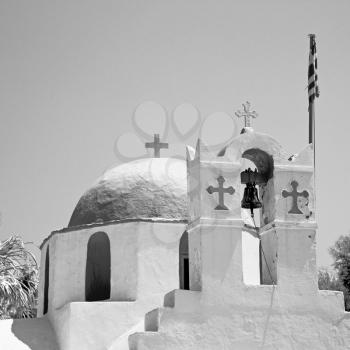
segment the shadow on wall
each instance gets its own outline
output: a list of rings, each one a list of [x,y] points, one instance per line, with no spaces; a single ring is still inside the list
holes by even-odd
[[[33,319],[14,319],[12,325],[11,330],[15,337],[28,346],[31,350],[59,350],[54,332],[48,319],[46,318],[35,318]],[[20,349],[27,349],[27,347],[23,347],[18,344],[18,346],[14,347],[13,350]]]

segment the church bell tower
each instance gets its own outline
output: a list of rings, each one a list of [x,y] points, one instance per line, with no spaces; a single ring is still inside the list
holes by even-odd
[[[245,126],[240,135],[218,153],[213,152],[199,140],[195,151],[189,147],[187,151],[190,223],[189,228],[190,290],[206,290],[218,293],[221,288],[238,289],[243,288],[242,267],[242,230],[249,230],[260,239],[260,284],[274,284],[287,289],[307,288],[310,292],[317,290],[317,277],[315,253],[315,234],[316,230],[314,190],[314,173],[312,145],[307,146],[300,154],[290,158],[273,137],[255,132],[251,127],[250,118],[258,115],[251,111],[248,103],[243,105],[244,111],[235,114],[245,118]],[[259,196],[253,204],[261,209],[255,213],[253,228],[246,225],[242,217],[242,198],[247,199],[244,186],[247,182],[241,180],[247,177],[248,171],[244,166],[244,159],[251,161],[256,167],[255,172],[251,172],[257,180],[249,185],[254,189],[258,186]],[[257,221],[261,222],[258,228],[254,225]]]

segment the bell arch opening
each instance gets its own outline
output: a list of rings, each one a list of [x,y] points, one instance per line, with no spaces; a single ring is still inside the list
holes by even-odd
[[[245,151],[242,155],[242,159],[247,159],[253,163],[257,170],[259,177],[259,183],[257,183],[259,199],[262,204],[261,210],[259,211],[260,215],[254,217],[256,221],[260,220],[258,227],[262,227],[270,223],[274,220],[275,210],[274,211],[275,206],[274,183],[273,184],[274,162],[273,157],[266,152],[258,148],[252,148]]]
[[[244,225],[242,232],[242,264],[243,280],[246,285],[260,285],[260,268],[259,245],[259,239],[255,229],[254,223],[259,228],[260,220],[260,209],[256,208],[253,210],[254,214],[254,220],[252,219],[250,209],[241,208],[241,215]],[[250,169],[255,172],[256,168],[254,163],[247,159],[243,157],[242,165],[242,169]],[[245,184],[241,184],[241,193],[243,193],[246,186]]]
[[[266,182],[273,177],[273,172],[274,166],[273,157],[266,152],[258,148],[252,148],[243,152],[242,157],[243,158],[250,160],[254,164],[264,180]]]
[[[89,239],[87,247],[86,273],[85,278],[85,301],[98,301],[110,299],[111,279],[111,264],[110,241],[108,235],[104,232],[95,232]]]
[[[244,222],[244,228],[242,231],[242,256],[243,278],[245,284],[254,285],[262,284],[262,264],[264,256],[262,249],[260,237],[260,229],[274,220],[274,195],[273,176],[274,166],[273,157],[261,149],[253,148],[245,151],[242,155],[243,160],[242,165],[243,172],[250,168],[251,171],[246,172],[245,176],[241,176],[242,184],[242,191],[243,195],[242,202],[242,218]],[[250,209],[244,209],[249,207],[248,203],[251,203]]]
[[[179,281],[180,289],[188,290],[190,289],[189,278],[189,256],[188,237],[188,233],[186,230],[182,235],[180,240],[179,249]]]

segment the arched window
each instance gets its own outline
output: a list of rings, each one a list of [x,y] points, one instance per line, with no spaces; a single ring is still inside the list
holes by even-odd
[[[189,261],[188,240],[188,235],[187,231],[185,231],[182,236],[180,240],[179,251],[179,271],[180,289],[190,290],[189,281]]]
[[[49,271],[50,267],[49,256],[49,246],[47,246],[46,253],[45,263],[44,282],[44,298],[43,313],[44,315],[47,313],[48,309],[48,301],[49,283]]]
[[[111,267],[110,242],[106,233],[102,232],[97,232],[92,235],[88,241],[87,254],[85,284],[85,297],[86,301],[95,301],[110,299],[110,289]]]

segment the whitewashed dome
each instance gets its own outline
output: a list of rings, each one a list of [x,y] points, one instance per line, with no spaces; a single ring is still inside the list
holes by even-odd
[[[119,220],[140,218],[145,219],[149,218],[178,219],[182,220],[187,219],[187,178],[186,161],[172,158],[146,158],[123,164],[109,170],[102,176],[95,183],[80,199],[74,210],[69,223],[68,227]]]

